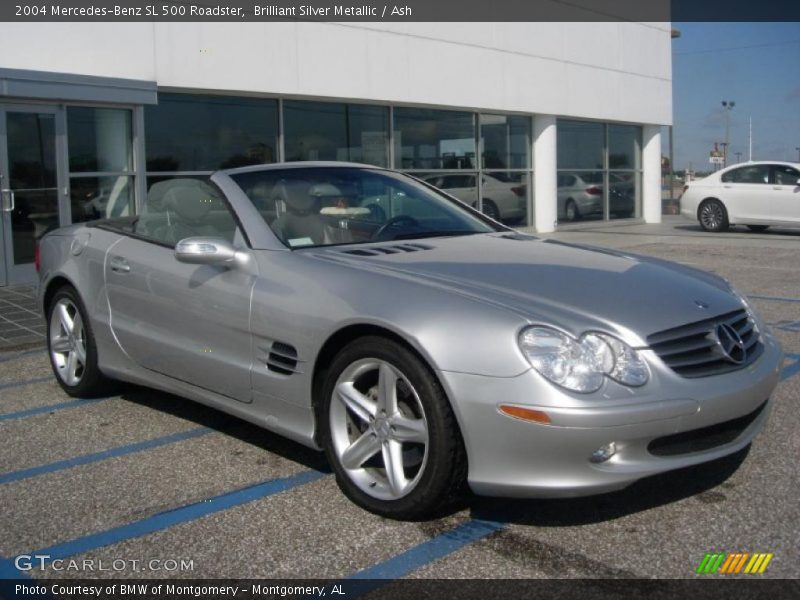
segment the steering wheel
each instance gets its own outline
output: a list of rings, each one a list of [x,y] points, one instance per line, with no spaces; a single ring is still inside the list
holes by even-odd
[[[375,231],[371,238],[371,239],[376,240],[380,239],[386,231],[392,228],[397,228],[401,226],[401,223],[404,226],[417,227],[420,225],[417,219],[408,215],[399,215],[390,219]]]

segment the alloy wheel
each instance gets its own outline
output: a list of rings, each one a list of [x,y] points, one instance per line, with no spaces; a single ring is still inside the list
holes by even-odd
[[[388,362],[373,357],[352,362],[342,373],[335,384],[329,412],[331,438],[334,452],[349,479],[365,493],[379,500],[396,500],[409,494],[418,484],[425,470],[428,456],[429,432],[427,419],[417,391],[405,375]]]
[[[706,229],[713,230],[719,229],[722,225],[724,218],[723,210],[720,204],[716,202],[708,202],[702,206],[700,214],[701,223]]]
[[[60,298],[53,309],[50,318],[49,337],[51,357],[57,373],[61,380],[68,386],[75,386],[79,384],[85,372],[87,358],[85,332],[83,321],[80,312],[75,304],[67,298]]]

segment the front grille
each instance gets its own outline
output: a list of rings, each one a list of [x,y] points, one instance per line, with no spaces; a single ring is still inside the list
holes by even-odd
[[[648,451],[655,456],[674,456],[707,450],[733,442],[760,414],[764,409],[767,403],[765,400],[755,411],[741,417],[721,423],[703,428],[657,438],[648,443]]]
[[[764,349],[759,333],[751,316],[743,308],[736,311],[657,333],[647,337],[648,345],[664,362],[670,368],[683,377],[694,378],[722,374],[742,368],[752,363],[760,356]],[[737,335],[743,346],[738,346],[733,343]],[[720,336],[726,339],[721,344]]]

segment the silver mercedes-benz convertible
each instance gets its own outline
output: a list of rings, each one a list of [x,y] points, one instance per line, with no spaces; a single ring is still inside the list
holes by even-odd
[[[393,518],[419,518],[443,509],[468,488],[481,495],[548,497],[588,495],[622,488],[643,477],[719,458],[746,447],[765,423],[782,362],[782,348],[747,301],[721,277],[665,261],[538,238],[510,230],[422,181],[386,169],[339,163],[293,163],[219,171],[209,179],[177,178],[153,184],[140,214],[71,226],[48,233],[40,242],[40,303],[48,322],[49,353],[56,378],[67,393],[80,398],[103,394],[112,380],[128,381],[178,394],[240,417],[306,445],[324,450],[344,494],[366,509]]]

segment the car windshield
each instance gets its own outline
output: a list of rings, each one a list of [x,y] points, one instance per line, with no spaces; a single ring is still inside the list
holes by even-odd
[[[500,230],[455,201],[408,176],[388,171],[341,167],[298,167],[286,169],[269,169],[231,174],[231,178],[238,184],[279,239],[290,248],[295,248],[444,236],[468,235]]]

